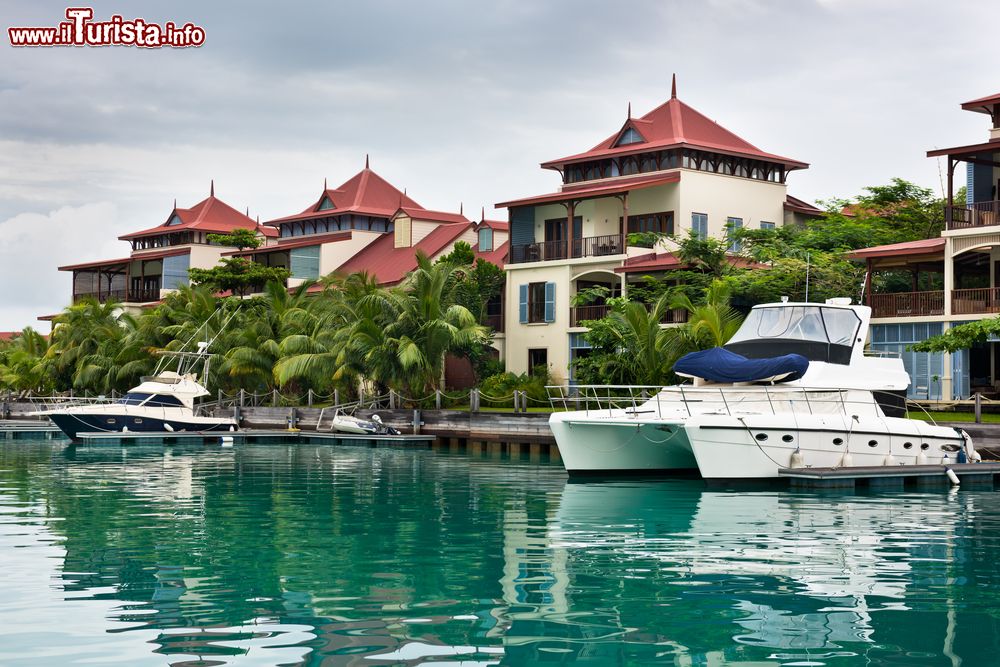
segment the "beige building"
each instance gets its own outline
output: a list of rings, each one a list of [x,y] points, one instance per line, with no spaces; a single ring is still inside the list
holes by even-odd
[[[193,268],[213,268],[227,249],[208,240],[209,234],[226,234],[242,228],[254,230],[265,244],[277,238],[277,230],[262,225],[215,197],[213,181],[208,197],[190,208],[178,208],[176,203],[164,222],[154,227],[123,235],[119,239],[130,242],[132,250],[129,256],[118,259],[96,261],[59,267],[60,271],[73,272],[72,302],[85,297],[95,298],[101,303],[111,300],[122,302],[125,307],[135,309],[157,302],[168,292],[188,283],[188,269]]]
[[[821,211],[787,194],[786,179],[790,171],[807,168],[808,164],[762,151],[676,98],[676,85],[669,100],[638,119],[629,114],[621,128],[590,150],[541,164],[559,173],[563,182],[557,192],[498,203],[509,211],[510,233],[505,307],[506,365],[510,372],[521,373],[545,364],[555,381],[571,380],[571,361],[588,350],[579,321],[600,318],[608,311],[602,300],[583,306],[571,306],[572,298],[582,289],[604,285],[613,296],[625,293],[631,280],[681,267],[666,240],[654,248],[628,245],[629,234],[649,232],[680,236],[691,231],[724,239],[731,229],[741,227],[766,228],[793,223]],[[667,323],[677,321],[683,314],[671,313]]]
[[[940,237],[863,249],[851,253],[853,258],[867,262],[866,303],[872,307],[871,347],[876,350],[900,355],[912,380],[907,396],[913,399],[950,401],[970,399],[977,392],[992,400],[1000,399],[1000,345],[995,338],[959,351],[931,353],[911,351],[911,346],[961,323],[997,317],[1000,310],[1000,111],[1000,93],[963,103],[961,109],[990,117],[986,141],[929,151],[928,157],[947,160],[947,196],[944,211],[945,228]],[[956,170],[964,163],[965,200],[954,199]]]

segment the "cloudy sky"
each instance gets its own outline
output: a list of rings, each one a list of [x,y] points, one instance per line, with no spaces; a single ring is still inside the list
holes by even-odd
[[[12,49],[4,36],[0,51],[0,330],[18,329],[64,307],[70,296],[70,275],[55,271],[58,264],[126,256],[129,248],[117,235],[164,222],[175,196],[182,207],[201,201],[214,177],[218,197],[265,220],[297,212],[316,199],[324,178],[337,185],[360,169],[368,152],[373,168],[429,208],[474,211],[498,201],[550,191],[558,185],[558,175],[538,168],[539,162],[589,148],[622,125],[629,101],[638,116],[668,98],[671,73],[677,72],[680,98],[766,151],[810,162],[810,169],[790,176],[790,193],[810,201],[851,194],[897,175],[940,190],[938,164],[924,155],[928,149],[985,140],[988,118],[959,110],[961,102],[1000,91],[990,40],[970,38],[995,12],[994,2],[922,0],[657,0],[630,2],[551,1],[263,2],[95,1],[97,20],[118,13],[157,22],[194,22],[206,29],[206,44],[198,49],[74,48]],[[3,0],[5,26],[58,24],[66,5],[40,0]]]

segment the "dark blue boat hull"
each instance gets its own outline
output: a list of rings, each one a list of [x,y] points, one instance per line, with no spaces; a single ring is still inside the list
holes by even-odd
[[[179,420],[169,420],[121,415],[110,415],[106,414],[96,415],[74,414],[50,414],[49,417],[70,439],[77,440],[79,433],[104,433],[121,432],[123,427],[127,427],[129,432],[170,433],[165,426],[170,425],[173,432],[229,432],[235,425],[222,422],[217,424],[189,423]],[[115,424],[109,424],[108,419],[115,419]]]

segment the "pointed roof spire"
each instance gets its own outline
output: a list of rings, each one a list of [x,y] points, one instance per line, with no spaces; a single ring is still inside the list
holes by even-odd
[[[177,208],[177,200],[175,196],[173,204],[173,209],[176,210]]]
[[[327,179],[328,178],[324,177],[324,187],[323,185],[324,192],[328,190]]]
[[[365,165],[365,169],[369,169],[369,155],[370,154],[366,153]]]
[[[632,115],[631,110],[631,103],[629,100],[627,110],[627,118],[631,119]]]
[[[246,211],[246,216],[249,217],[249,206],[247,206]]]
[[[214,198],[214,179],[211,179],[210,184],[210,196]]]
[[[259,228],[260,226],[260,220],[259,213],[256,217],[256,227]]]
[[[483,205],[481,208],[481,221],[485,221],[485,208]]]
[[[460,207],[459,214],[462,215],[464,214],[464,203],[462,202],[460,202]]]
[[[677,73],[673,73],[672,78],[671,95],[671,99],[677,98],[676,74]]]

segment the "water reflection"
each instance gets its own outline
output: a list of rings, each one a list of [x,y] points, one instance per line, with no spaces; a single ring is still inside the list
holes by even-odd
[[[320,446],[77,448],[19,442],[0,444],[0,578],[12,582],[0,604],[0,664],[62,664],[84,658],[100,664],[242,665],[523,664],[545,663],[714,665],[719,664],[944,665],[989,663],[997,652],[999,500],[993,492],[857,496],[705,490],[698,482],[567,483],[562,468],[441,453]]]

